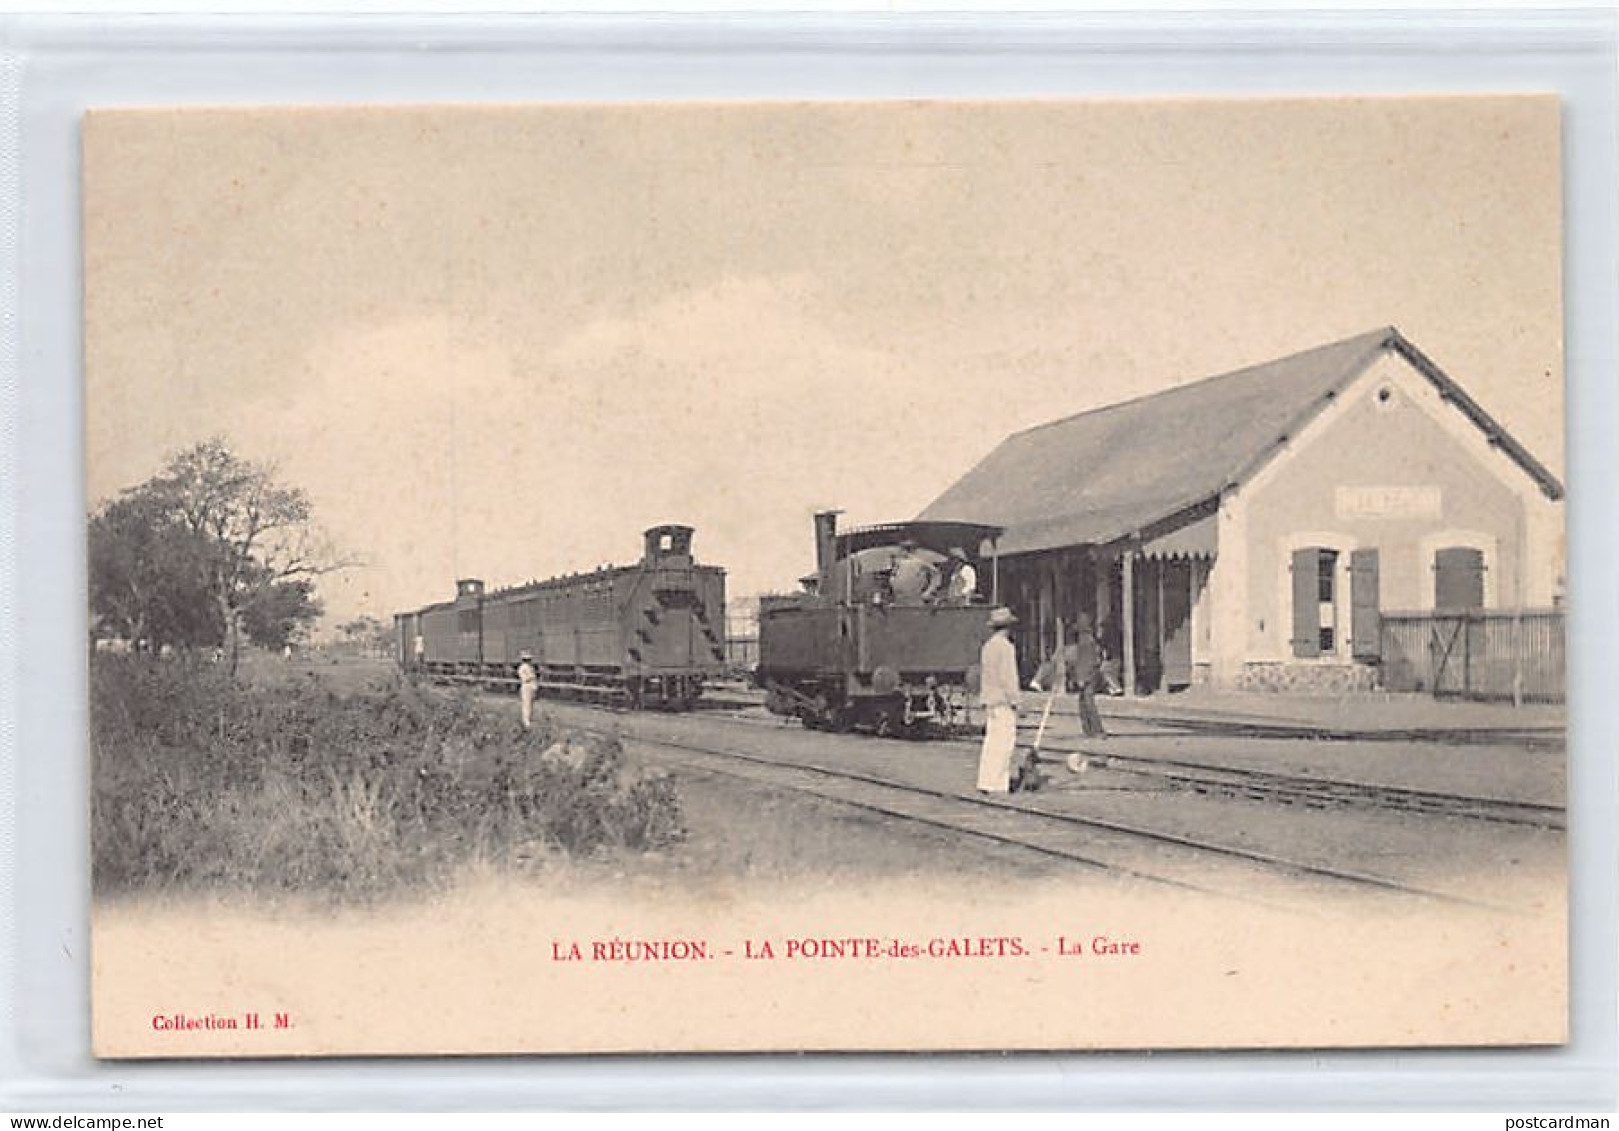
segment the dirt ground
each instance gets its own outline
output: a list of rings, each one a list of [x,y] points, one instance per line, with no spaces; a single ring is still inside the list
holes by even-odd
[[[784,790],[675,766],[689,837],[663,853],[543,859],[521,876],[474,864],[443,888],[350,908],[291,897],[176,892],[95,902],[92,1021],[97,1055],[142,1057],[738,1049],[1119,1048],[1403,1045],[1558,1042],[1566,1036],[1566,912],[1555,900],[1526,914],[1463,909],[1432,911],[1338,899],[1286,908],[1144,889],[1106,875]],[[387,663],[326,664],[253,657],[247,673],[258,681],[315,679],[339,692],[386,686],[395,676]],[[971,750],[869,740],[847,757],[888,757],[908,773],[967,772]],[[882,952],[861,962],[793,957],[793,946],[860,937]],[[614,961],[625,942],[700,946],[702,960]],[[821,739],[786,727],[779,738]]]
[[[637,880],[653,888],[676,878],[691,884],[733,883],[744,887],[785,883],[834,886],[876,878],[897,878],[928,871],[1006,880],[1076,872],[1072,866],[987,842],[974,844],[924,826],[903,824],[828,801],[691,770],[678,769],[674,772],[689,833],[685,843],[669,853],[552,861],[546,878],[565,887]],[[244,656],[241,669],[245,677],[270,686],[312,679],[340,694],[383,690],[399,678],[392,661],[310,655],[292,659],[256,652]],[[516,712],[516,701],[492,697],[492,702]]]
[[[673,765],[634,752],[629,755],[658,765],[676,777],[689,837],[675,849],[655,855],[555,861],[547,881],[562,884],[625,883],[696,888],[717,884],[743,887],[781,883],[827,887],[924,874],[963,876],[998,884],[1048,876],[1095,887],[1118,882],[1059,860],[902,821],[779,788]],[[1442,821],[1405,814],[1303,811],[1258,802],[1205,799],[1159,791],[1128,775],[1116,783],[1093,774],[1072,797],[1057,788],[1048,802],[1193,836],[1204,836],[1336,866],[1383,872],[1484,898],[1521,885],[1535,889],[1563,858],[1562,835],[1469,821]],[[1122,721],[1108,749],[1145,756],[1177,756],[1338,778],[1387,778],[1396,784],[1548,800],[1561,798],[1563,752],[1378,742],[1340,743],[1191,736]],[[807,735],[791,724],[744,728],[743,734],[774,744],[813,741],[817,758],[939,788],[970,782],[976,748],[969,743],[906,743]],[[251,679],[267,681],[316,680],[340,693],[385,688],[399,677],[390,661],[295,659],[255,655],[243,663]],[[570,704],[540,705],[560,721],[621,728],[627,737],[645,728],[702,726],[702,716],[604,716]],[[516,711],[516,701],[490,696],[495,709]]]

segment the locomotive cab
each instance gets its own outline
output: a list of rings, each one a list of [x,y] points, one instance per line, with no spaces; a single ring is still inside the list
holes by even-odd
[[[951,522],[895,523],[837,532],[835,512],[822,512],[815,517],[817,571],[805,592],[761,609],[758,684],[767,691],[767,707],[775,713],[800,717],[806,725],[836,729],[859,727],[883,734],[917,734],[950,726],[961,717],[986,628],[988,603],[998,599],[997,527]]]
[[[821,600],[846,605],[929,605],[998,603],[998,563],[996,548],[1000,528],[959,522],[920,522],[881,524],[837,533],[830,523],[821,524],[832,512],[817,516],[819,580],[816,589]],[[963,591],[953,585],[963,566],[970,567],[971,586]]]

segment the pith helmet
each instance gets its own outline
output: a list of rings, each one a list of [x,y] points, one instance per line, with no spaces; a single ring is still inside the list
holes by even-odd
[[[1008,607],[998,607],[992,611],[988,620],[989,626],[993,628],[1008,627],[1018,623],[1018,619]]]

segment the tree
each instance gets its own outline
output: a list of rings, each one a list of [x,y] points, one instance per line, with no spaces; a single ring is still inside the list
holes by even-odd
[[[160,610],[168,616],[175,601],[187,611],[177,619],[184,628],[174,642],[190,645],[223,642],[234,672],[243,635],[251,628],[254,640],[285,640],[320,612],[312,593],[315,578],[353,563],[340,559],[313,521],[309,499],[303,490],[278,483],[272,467],[241,460],[217,437],[200,443],[170,459],[157,476],[113,501],[92,519],[92,561],[100,522],[107,585],[91,587],[93,611],[125,627],[138,612],[150,631]]]
[[[392,629],[372,615],[364,614],[337,626],[337,631],[345,643],[365,653],[373,654],[384,653],[388,650],[392,640]]]
[[[166,643],[181,647],[217,645],[223,641],[224,627],[208,589],[212,569],[209,544],[182,525],[154,492],[144,487],[130,491],[103,506],[90,520],[88,534],[88,572],[90,607],[104,629],[158,652]]]
[[[260,647],[278,651],[288,644],[302,640],[308,628],[323,613],[323,605],[314,595],[312,581],[300,578],[295,580],[275,582],[256,600],[243,610],[242,627],[248,639]]]

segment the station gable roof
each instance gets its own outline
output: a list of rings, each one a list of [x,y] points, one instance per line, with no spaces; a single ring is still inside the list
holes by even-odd
[[[1069,417],[1013,434],[922,512],[919,519],[991,523],[1003,526],[1002,553],[1018,553],[1072,545],[1111,543],[1194,509],[1250,477],[1385,351],[1398,352],[1523,468],[1550,499],[1562,497],[1562,485],[1453,381],[1393,327],[1386,327],[1280,359]]]

